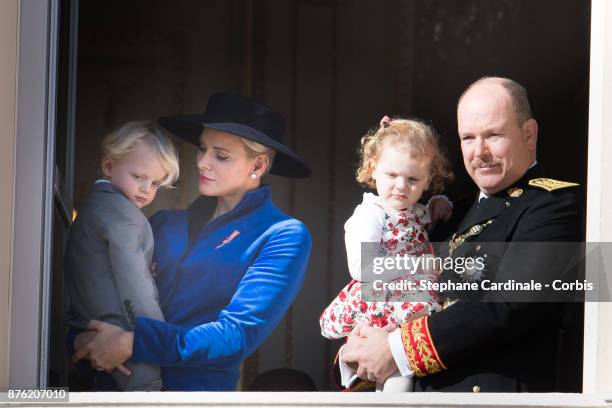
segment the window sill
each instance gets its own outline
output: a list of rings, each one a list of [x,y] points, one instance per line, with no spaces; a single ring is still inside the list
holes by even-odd
[[[142,406],[192,406],[259,407],[263,406],[286,407],[304,406],[313,407],[321,406],[348,407],[518,407],[569,407],[592,408],[612,408],[612,396],[600,394],[533,394],[485,393],[478,394],[464,393],[352,393],[323,392],[317,393],[246,392],[157,392],[109,393],[73,392],[69,394],[69,402],[62,402],[61,406],[90,406],[105,405],[137,407]],[[4,402],[0,406],[6,406]]]

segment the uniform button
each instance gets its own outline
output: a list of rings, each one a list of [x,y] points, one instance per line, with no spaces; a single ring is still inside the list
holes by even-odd
[[[481,249],[481,245],[480,244],[476,246],[475,249],[477,251],[479,251]]]
[[[481,390],[479,386],[477,385],[475,385],[472,389],[473,392],[475,393],[479,393]]]
[[[511,206],[511,202],[510,201],[506,201],[505,204],[506,207],[510,207]]]

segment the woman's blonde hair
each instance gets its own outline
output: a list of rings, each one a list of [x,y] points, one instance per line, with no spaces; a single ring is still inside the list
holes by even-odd
[[[156,152],[163,167],[167,174],[159,187],[170,187],[179,178],[179,169],[178,156],[175,148],[170,140],[159,127],[151,122],[145,121],[133,121],[125,124],[105,137],[102,142],[102,159],[110,158],[117,161],[136,149],[139,143],[146,143]]]
[[[276,151],[273,149],[252,140],[240,137],[241,140],[245,145],[248,156],[252,158],[258,156],[256,155],[264,154],[269,157],[269,162],[268,166],[265,171],[264,174],[268,173],[272,166],[272,165]]]
[[[412,157],[419,157],[426,156],[431,157],[429,190],[434,194],[442,191],[445,183],[453,180],[454,176],[450,168],[450,164],[439,143],[439,138],[434,129],[426,124],[416,120],[400,119],[391,120],[380,127],[371,129],[361,140],[360,163],[356,173],[357,181],[371,188],[377,187],[372,176],[373,169],[382,151],[383,147],[392,146],[408,148]]]

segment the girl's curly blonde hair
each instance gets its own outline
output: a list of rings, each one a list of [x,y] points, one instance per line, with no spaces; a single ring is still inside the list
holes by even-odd
[[[430,156],[431,160],[430,169],[431,175],[429,190],[434,194],[442,191],[445,183],[450,182],[454,179],[449,162],[439,143],[439,138],[433,128],[419,121],[398,118],[391,120],[380,127],[372,128],[361,140],[360,163],[356,173],[357,181],[372,189],[376,187],[372,174],[375,165],[384,147],[391,145],[398,147],[408,148],[411,156],[416,157]]]

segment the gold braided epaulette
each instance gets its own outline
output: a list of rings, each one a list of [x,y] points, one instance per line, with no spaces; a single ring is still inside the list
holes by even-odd
[[[529,180],[529,186],[540,188],[548,191],[552,191],[565,188],[579,186],[579,183],[574,183],[568,182],[547,178],[537,178]]]

